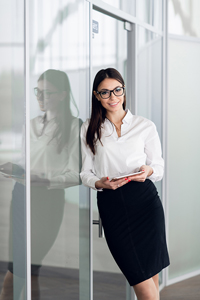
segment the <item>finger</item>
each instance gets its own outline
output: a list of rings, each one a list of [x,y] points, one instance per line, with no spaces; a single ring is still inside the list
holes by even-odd
[[[125,178],[115,180],[115,183],[120,184],[125,182],[125,184],[128,179],[127,177],[123,177]]]
[[[102,177],[101,180],[104,184],[106,182],[109,181],[109,177]]]
[[[126,177],[126,181],[125,179],[123,180],[118,181],[117,185],[117,189],[118,188],[128,183],[129,182],[127,178]]]

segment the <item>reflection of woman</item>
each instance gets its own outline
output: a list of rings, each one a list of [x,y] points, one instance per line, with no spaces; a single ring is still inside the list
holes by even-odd
[[[93,89],[91,118],[84,123],[81,130],[82,150],[82,168],[81,177],[83,184],[94,189],[98,190],[97,196],[99,212],[105,232],[106,239],[111,252],[118,265],[129,282],[134,288],[139,300],[159,300],[159,292],[158,273],[169,264],[169,260],[165,237],[165,230],[163,208],[155,187],[152,181],[161,180],[163,175],[163,161],[161,154],[160,142],[155,126],[151,121],[141,117],[132,115],[130,111],[125,109],[126,101],[124,80],[117,70],[109,68],[98,72],[94,80]],[[139,171],[142,173],[134,175],[129,174]],[[120,180],[115,178],[121,176]]]
[[[70,85],[67,75],[62,71],[50,69],[44,72],[38,79],[38,85],[34,90],[36,96],[41,110],[45,112],[43,116],[39,116],[31,120],[30,129],[30,154],[31,176],[31,256],[32,264],[31,268],[32,280],[37,275],[43,259],[53,244],[57,236],[62,221],[65,201],[64,194],[64,189],[79,184],[79,136],[80,120],[72,116],[70,108]],[[16,179],[18,182],[14,185],[11,210],[11,219],[10,254],[13,259],[13,263],[9,263],[8,273],[5,278],[2,294],[0,299],[4,299],[3,295],[6,295],[6,288],[12,280],[13,269],[15,275],[25,278],[25,218],[24,214],[25,204],[25,190],[23,184],[19,182],[22,179]],[[39,289],[36,294],[37,294],[35,299],[39,299]],[[5,164],[4,169],[9,166]]]

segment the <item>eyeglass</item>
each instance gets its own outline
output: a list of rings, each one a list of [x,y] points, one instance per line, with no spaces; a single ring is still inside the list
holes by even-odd
[[[60,93],[58,92],[50,92],[46,90],[41,91],[39,88],[35,87],[34,89],[34,93],[36,97],[40,97],[40,95],[42,99],[49,99],[52,94]]]
[[[112,91],[114,95],[117,96],[122,96],[124,93],[124,89],[126,88],[122,87],[116,87],[115,89],[111,90],[96,91],[98,92],[96,93],[100,95],[102,99],[108,99],[111,95]]]

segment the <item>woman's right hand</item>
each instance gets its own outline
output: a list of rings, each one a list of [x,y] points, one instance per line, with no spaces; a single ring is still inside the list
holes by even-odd
[[[119,179],[112,181],[109,180],[109,177],[102,177],[101,179],[95,182],[95,187],[98,189],[110,189],[114,190],[128,183],[129,182],[131,181],[126,178]]]

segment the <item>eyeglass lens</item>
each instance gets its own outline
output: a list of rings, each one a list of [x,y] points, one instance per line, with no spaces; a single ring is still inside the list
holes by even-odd
[[[111,96],[111,92],[113,92],[115,96],[122,96],[124,92],[124,88],[122,87],[118,87],[113,90],[111,91],[108,90],[102,91],[99,93],[102,98],[105,99],[109,98]]]
[[[34,87],[34,93],[36,97],[41,97],[41,99],[49,99],[50,95],[53,94],[57,93],[58,92],[54,92],[44,91],[46,90],[42,91],[36,87],[35,89]]]

